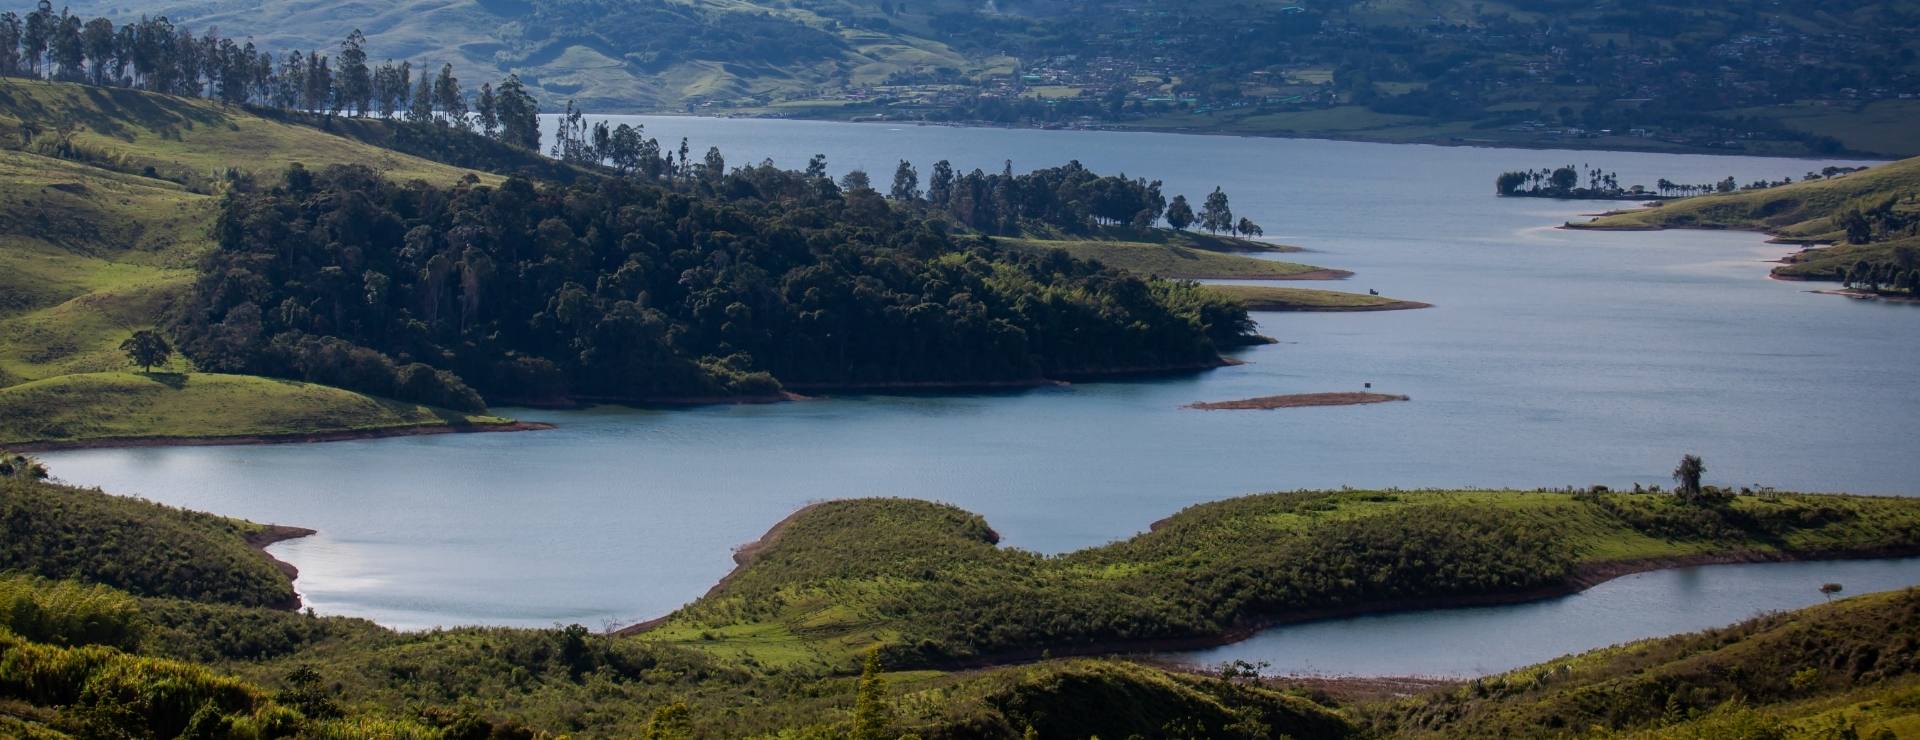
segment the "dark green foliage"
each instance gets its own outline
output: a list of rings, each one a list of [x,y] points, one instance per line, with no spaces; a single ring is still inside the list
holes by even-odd
[[[140,366],[143,372],[150,370],[153,366],[166,364],[172,356],[172,347],[158,333],[151,330],[141,330],[135,332],[119,346],[121,351],[125,353],[133,364]]]
[[[252,606],[286,606],[295,603],[295,595],[285,576],[245,543],[249,527],[237,521],[88,490],[20,479],[0,479],[0,570],[18,570],[46,577],[104,584],[139,595],[160,596]]]
[[[1030,381],[1128,370],[1201,368],[1218,363],[1217,347],[1242,341],[1250,328],[1244,309],[1058,256],[1005,253],[984,241],[959,237],[912,208],[893,208],[871,190],[842,194],[813,178],[763,165],[684,184],[692,193],[626,179],[582,180],[570,186],[537,186],[524,181],[441,190],[419,183],[395,185],[362,168],[296,169],[274,188],[235,187],[217,229],[221,248],[209,256],[176,329],[184,351],[204,369],[288,376],[455,408],[475,408],[458,380],[495,395],[637,399],[768,394],[783,387]],[[1062,217],[1037,190],[1022,201],[1037,219]],[[454,375],[407,370],[420,362]]]
[[[993,729],[1002,737],[1018,736],[1014,728],[1025,727],[1041,738],[1161,736],[1203,738],[1261,738],[1286,737],[1304,740],[1351,737],[1355,729],[1342,718],[1301,698],[1284,695],[1266,688],[1178,674],[1158,674],[1119,663],[1081,662],[1029,676],[987,696],[985,701],[999,710],[1009,725]]]

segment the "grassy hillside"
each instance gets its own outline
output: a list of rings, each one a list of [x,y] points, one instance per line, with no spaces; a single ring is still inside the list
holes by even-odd
[[[1272,493],[1191,507],[1126,541],[1051,558],[996,546],[997,537],[982,518],[948,506],[905,500],[860,500],[819,504],[794,515],[740,555],[741,567],[711,593],[643,634],[645,639],[687,646],[758,664],[842,666],[861,650],[876,644],[901,663],[933,663],[993,656],[1124,649],[1175,640],[1215,638],[1269,620],[1427,603],[1459,603],[1565,591],[1596,576],[1648,561],[1798,556],[1920,547],[1920,500],[1822,496],[1741,496],[1722,506],[1683,503],[1671,496],[1493,491]]]
[[[1664,202],[1655,207],[1603,216],[1574,226],[1578,228],[1621,229],[1713,228],[1760,230],[1793,240],[1832,241],[1845,239],[1844,229],[1835,219],[1851,206],[1867,207],[1891,197],[1904,198],[1920,194],[1920,158],[1911,158],[1832,178],[1752,191],[1707,195]]]
[[[1227,295],[1241,302],[1251,311],[1337,312],[1399,310],[1431,307],[1428,304],[1401,300],[1375,295],[1297,288],[1239,285],[1207,285],[1206,290]]]
[[[1920,238],[1907,233],[1875,234],[1870,243],[1850,244],[1843,219],[1851,210],[1870,211],[1890,203],[1895,219],[1910,223],[1920,220],[1920,157],[1880,165],[1838,177],[1754,191],[1709,195],[1665,202],[1655,207],[1606,215],[1584,223],[1569,223],[1572,228],[1607,229],[1741,229],[1762,231],[1790,241],[1832,244],[1806,250],[1773,271],[1784,278],[1838,280],[1860,260],[1873,265],[1900,264],[1901,252],[1920,249]]]
[[[265,118],[206,100],[179,98],[123,88],[110,88],[9,78],[0,84],[0,147],[51,155],[116,172],[140,175],[152,167],[152,175],[205,193],[217,187],[229,169],[275,175],[297,161],[313,169],[332,164],[364,164],[396,180],[421,179],[446,186],[469,174],[497,180],[487,173],[450,166],[333,135],[312,127]],[[40,132],[28,141],[22,133],[22,123],[33,124]]]
[[[1158,242],[1106,239],[1024,238],[1003,240],[1014,248],[1038,252],[1058,249],[1078,259],[1091,260],[1142,275],[1176,279],[1226,279],[1313,280],[1345,278],[1352,273],[1296,263],[1250,257],[1239,253],[1198,243]]]
[[[248,544],[248,538],[264,533],[261,525],[110,495],[103,492],[14,478],[0,478],[0,520],[9,536],[0,541],[0,572],[17,570],[48,578],[77,580],[105,585],[140,595],[261,607],[290,607],[298,602],[287,575]]]
[[[215,103],[127,90],[8,78],[0,81],[0,443],[66,443],[93,439],[341,433],[455,423],[495,423],[503,420],[466,416],[315,386],[232,376],[116,374],[129,366],[119,345],[135,331],[156,327],[191,283],[197,262],[213,243],[211,230],[228,168],[275,178],[291,164],[360,163],[394,178],[453,183],[477,173],[379,147],[291,121],[272,120]],[[178,357],[162,370],[189,372],[191,364]],[[363,139],[380,132],[355,131]]]
[[[1456,689],[1364,709],[1365,720],[1381,735],[1412,738],[1497,737],[1586,734],[1594,729],[1647,738],[1904,738],[1920,731],[1920,589],[1863,596],[1794,612],[1770,615],[1730,627],[1600,650],[1477,680]]]
[[[376,432],[423,427],[503,425],[508,419],[464,414],[420,405],[375,398],[337,388],[294,381],[237,375],[118,372],[66,375],[0,389],[0,445],[85,443],[90,440],[113,440],[296,436]]]

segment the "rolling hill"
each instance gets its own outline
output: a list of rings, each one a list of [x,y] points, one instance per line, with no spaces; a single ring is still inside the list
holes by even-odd
[[[136,331],[155,328],[190,285],[201,256],[214,245],[213,227],[229,176],[277,176],[292,165],[364,164],[391,178],[451,184],[468,177],[499,181],[492,173],[441,164],[292,121],[276,120],[215,103],[130,90],[4,78],[0,83],[0,407],[6,408],[0,443],[69,443],[91,438],[225,436],[362,432],[468,422],[466,415],[386,401],[347,391],[233,376],[140,376],[119,372],[129,365],[119,345]],[[248,409],[252,412],[211,420],[206,409]],[[178,356],[162,370],[188,371],[192,365]],[[168,386],[150,380],[175,377],[175,388],[157,394]]]

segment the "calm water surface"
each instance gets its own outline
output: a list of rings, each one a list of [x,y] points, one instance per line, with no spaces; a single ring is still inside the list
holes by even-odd
[[[1804,608],[1824,601],[1818,590],[1824,583],[1841,583],[1849,594],[1902,588],[1920,582],[1920,559],[1721,565],[1632,574],[1571,596],[1526,604],[1375,615],[1274,628],[1242,642],[1220,648],[1163,656],[1209,666],[1237,659],[1269,662],[1268,673],[1287,675],[1324,675],[1470,677],[1508,671],[1571,653],[1647,638],[1719,627],[1770,612]]]
[[[1357,272],[1348,282],[1294,284],[1364,291],[1437,304],[1430,310],[1368,314],[1259,314],[1262,330],[1282,342],[1242,353],[1245,365],[1182,378],[976,395],[844,397],[806,403],[667,411],[606,408],[564,412],[505,409],[505,413],[561,425],[543,433],[440,436],[298,446],[89,450],[46,455],[61,478],[178,505],[321,530],[274,551],[301,568],[300,589],[313,608],[405,628],[463,624],[625,623],[662,614],[699,595],[731,567],[729,552],[805,502],[853,496],[909,496],[949,502],[986,515],[1011,545],[1054,553],[1123,538],[1185,505],[1262,490],[1348,486],[1544,486],[1662,482],[1681,452],[1704,454],[1712,483],[1920,495],[1920,447],[1910,423],[1920,415],[1920,310],[1807,294],[1805,285],[1766,280],[1768,262],[1790,251],[1739,233],[1569,233],[1551,227],[1608,205],[1490,197],[1493,175],[1505,169],[1588,163],[1619,172],[1623,183],[1794,177],[1827,161],[1481,149],[1193,136],[633,117],[661,141],[720,146],[734,165],[770,158],[792,168],[823,152],[837,171],[862,166],[883,180],[901,158],[996,170],[1009,158],[1021,170],[1078,159],[1094,169],[1160,178],[1192,199],[1223,185],[1236,211],[1264,224],[1270,239],[1311,248],[1291,259]],[[1283,393],[1354,390],[1369,382],[1412,403],[1235,413],[1182,411],[1182,404]],[[1715,624],[1773,604],[1757,593]],[[1913,566],[1886,582],[1920,582]]]

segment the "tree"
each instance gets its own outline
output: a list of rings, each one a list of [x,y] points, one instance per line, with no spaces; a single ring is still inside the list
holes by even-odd
[[[1263,229],[1258,225],[1245,217],[1241,217],[1235,227],[1235,232],[1244,237],[1255,237],[1264,235]]]
[[[1203,206],[1200,218],[1202,226],[1212,233],[1217,233],[1221,231],[1231,231],[1234,223],[1227,196],[1220,188],[1216,187],[1215,191],[1208,196]]]
[[[1683,456],[1682,460],[1673,472],[1673,478],[1677,485],[1676,492],[1684,499],[1697,499],[1702,493],[1701,479],[1705,470],[1702,459],[1696,455],[1689,454]]]
[[[36,10],[27,15],[24,32],[21,42],[21,48],[28,73],[38,75],[41,62],[48,49],[55,31],[56,18],[53,13],[50,0],[39,0]]]
[[[500,140],[511,145],[538,151],[540,144],[540,132],[538,119],[539,107],[537,101],[528,94],[518,76],[510,74],[501,83],[497,91],[498,116],[501,128]]]
[[[419,124],[428,123],[434,121],[434,103],[432,82],[423,75],[418,81],[406,117],[409,122]]]
[[[927,199],[936,206],[944,207],[950,202],[953,193],[954,173],[951,165],[946,159],[936,162],[929,180],[927,191]]]
[[[717,184],[726,172],[726,165],[723,155],[717,147],[710,147],[703,159],[702,166],[702,176],[706,181]]]
[[[810,179],[827,177],[827,161],[824,154],[815,154],[809,160],[804,172],[804,176]]]
[[[111,21],[103,17],[98,17],[87,22],[82,32],[84,52],[90,66],[92,83],[96,85],[104,85],[108,83],[115,51],[116,32]]]
[[[489,138],[495,138],[499,125],[498,109],[495,95],[491,83],[484,83],[476,105],[476,110],[482,134]]]
[[[1842,584],[1836,583],[1826,583],[1819,587],[1820,592],[1829,602],[1835,594],[1840,593],[1843,589]]]
[[[886,740],[888,736],[887,730],[892,721],[890,708],[887,702],[885,680],[882,675],[877,649],[870,649],[865,656],[862,672],[858,685],[854,710],[851,740]]]
[[[919,187],[919,178],[916,170],[911,163],[905,160],[901,160],[895,172],[890,193],[891,198],[898,201],[907,201],[918,200],[921,194]]]
[[[471,123],[467,116],[468,110],[458,80],[454,75],[451,64],[444,65],[432,84],[432,100],[445,117],[443,121],[463,130],[471,129]]]
[[[171,357],[173,350],[163,337],[151,330],[139,330],[120,345],[120,350],[126,353],[132,363],[141,366],[143,372],[149,371],[152,367],[166,364]]]
[[[853,192],[872,189],[870,179],[864,170],[854,169],[843,176],[840,184],[843,190]]]
[[[1195,221],[1195,215],[1184,195],[1176,195],[1167,208],[1165,217],[1170,227],[1177,231],[1183,231]]]
[[[1552,190],[1563,192],[1569,191],[1578,185],[1579,172],[1571,167],[1561,167],[1552,171],[1547,179]]]
[[[1496,194],[1503,196],[1513,193],[1522,185],[1527,183],[1530,179],[1529,174],[1525,172],[1511,171],[1500,174],[1496,180]]]
[[[11,76],[18,75],[25,71],[22,67],[22,61],[19,51],[24,33],[21,19],[15,12],[0,13],[0,75]]]
[[[363,116],[370,110],[373,93],[373,86],[364,48],[365,38],[362,32],[356,27],[342,43],[337,60],[338,89],[337,96],[342,107],[347,109],[353,116]]]

